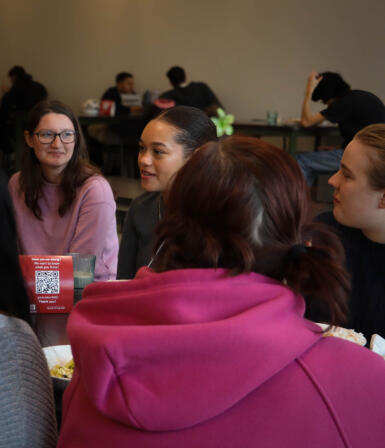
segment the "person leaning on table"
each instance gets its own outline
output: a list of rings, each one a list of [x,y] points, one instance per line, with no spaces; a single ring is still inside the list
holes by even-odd
[[[343,155],[339,171],[329,179],[329,184],[334,187],[333,211],[321,214],[317,219],[335,228],[345,248],[347,268],[352,278],[352,289],[349,302],[349,326],[364,334],[369,342],[372,335],[376,333],[385,338],[385,124],[378,124],[369,126],[361,130],[348,145]]]
[[[20,268],[18,259],[15,222],[13,217],[11,200],[8,193],[5,177],[0,171],[0,283],[1,287],[0,300],[0,448],[22,447],[29,448],[52,448],[56,446],[57,433],[52,384],[49,374],[47,364],[39,343],[30,326],[29,303]]]
[[[300,154],[296,158],[305,176],[307,183],[311,186],[319,173],[332,172],[338,170],[344,149],[358,131],[368,125],[378,123],[385,123],[385,106],[379,98],[373,94],[362,90],[352,90],[338,73],[328,72],[321,73],[311,72],[308,78],[305,96],[302,107],[301,120],[301,125],[307,127],[315,125],[327,120],[333,123],[337,123],[343,140],[342,148],[335,149],[328,147],[320,147],[319,151]],[[311,112],[311,100],[316,101],[321,100],[327,107],[320,112],[315,113]]]
[[[87,154],[78,120],[70,108],[59,101],[44,101],[37,104],[32,110],[29,115],[25,132],[25,143],[21,171],[12,176],[9,182],[9,188],[14,206],[20,254],[64,255],[70,252],[96,255],[95,281],[116,279],[118,244],[115,213],[116,206],[110,185],[94,166],[88,163]]]
[[[354,343],[332,337],[323,337],[319,326],[303,318],[305,308],[304,293],[313,301],[323,302],[331,311],[331,323],[339,324],[345,315],[349,281],[343,267],[343,249],[336,236],[323,224],[313,223],[308,188],[297,164],[288,154],[257,139],[234,137],[207,144],[195,151],[176,175],[166,199],[165,215],[158,228],[153,270],[143,267],[131,281],[91,284],[69,318],[67,329],[75,361],[74,376],[64,395],[63,418],[58,448],[80,448],[92,441],[93,447],[222,448],[383,447],[385,438],[385,362],[381,357]]]

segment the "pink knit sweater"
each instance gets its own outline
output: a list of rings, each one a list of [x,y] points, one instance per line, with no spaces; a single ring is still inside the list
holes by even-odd
[[[111,189],[108,183],[102,176],[96,175],[91,177],[78,189],[75,200],[64,216],[60,217],[57,210],[60,202],[59,185],[44,182],[43,194],[39,202],[42,214],[42,220],[38,220],[24,202],[24,198],[19,192],[19,173],[16,173],[9,182],[9,189],[13,202],[16,221],[20,253],[34,255],[62,255],[72,252],[76,252],[96,255],[95,281],[115,279],[117,266],[118,242],[115,214],[116,206]]]

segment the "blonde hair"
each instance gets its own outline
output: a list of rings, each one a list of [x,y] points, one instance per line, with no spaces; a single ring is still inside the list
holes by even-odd
[[[376,189],[385,189],[385,124],[374,124],[366,127],[361,130],[355,135],[354,139],[371,148],[373,150],[368,152],[368,156],[371,162],[371,165],[368,172],[368,181],[371,186]]]

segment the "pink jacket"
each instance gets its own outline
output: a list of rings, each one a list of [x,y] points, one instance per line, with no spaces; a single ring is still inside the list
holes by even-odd
[[[76,366],[74,377],[64,395],[63,420],[58,448],[87,447],[92,442],[93,448],[134,447],[233,448],[320,447],[379,448],[385,446],[385,362],[377,355],[353,343],[330,337],[322,338],[317,325],[303,318],[304,301],[279,282],[257,274],[244,274],[229,278],[222,269],[189,269],[156,274],[143,267],[132,281],[91,284],[69,318],[68,329]]]
[[[9,182],[9,189],[13,202],[16,221],[19,245],[21,254],[38,255],[64,255],[70,252],[76,252],[96,255],[95,281],[116,279],[117,259],[119,244],[117,235],[115,214],[116,206],[110,185],[102,176],[91,176],[78,190],[74,202],[63,217],[59,217],[58,210],[60,199],[58,185],[44,182],[43,195],[39,202],[42,213],[42,221],[38,220],[24,202],[24,197],[19,194],[19,173],[16,173]]]

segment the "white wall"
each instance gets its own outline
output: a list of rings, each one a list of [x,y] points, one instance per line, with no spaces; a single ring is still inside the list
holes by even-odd
[[[196,0],[190,1],[160,0],[0,0],[0,82],[7,83],[7,72],[14,64],[23,65],[35,78],[46,85],[51,97],[65,101],[77,110],[85,99],[100,96],[107,87],[114,84],[114,75],[120,71],[130,71],[135,74],[138,91],[143,92],[146,88],[169,89],[165,73],[171,65],[182,65],[191,79],[206,81],[213,89],[229,111],[234,113],[238,119],[263,118],[267,109],[278,110],[283,118],[298,117],[308,72],[314,69],[322,71],[328,70],[340,72],[353,87],[371,91],[385,100],[384,76],[385,72],[384,44],[385,40],[385,1],[378,0],[323,0],[318,2],[306,0]]]

